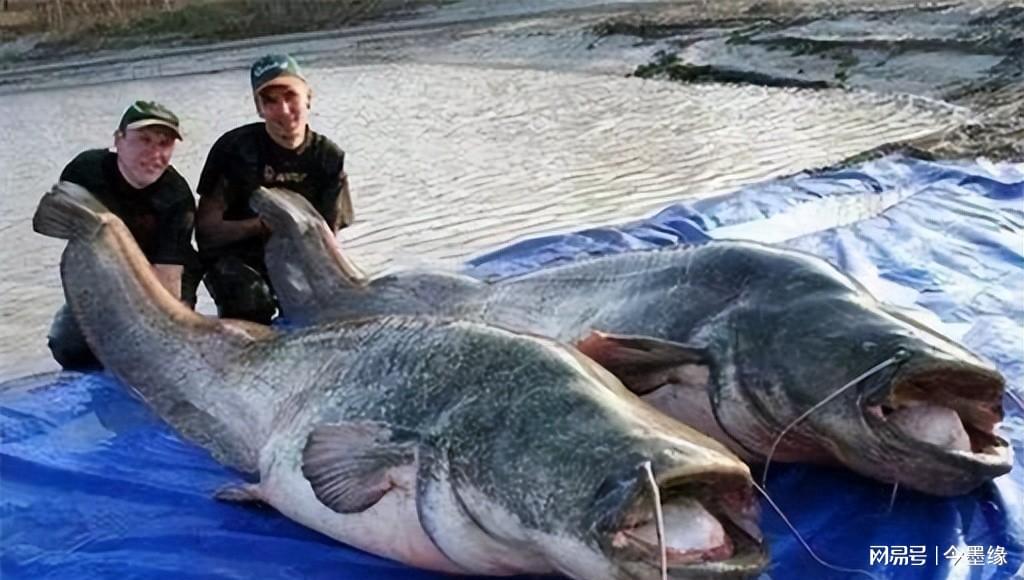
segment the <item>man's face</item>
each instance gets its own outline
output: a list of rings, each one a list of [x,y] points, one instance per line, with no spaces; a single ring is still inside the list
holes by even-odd
[[[305,87],[299,86],[282,85],[269,87],[263,90],[256,96],[257,108],[260,117],[265,120],[268,133],[280,144],[293,148],[302,143],[308,121],[309,107],[309,91]]]
[[[115,147],[117,151],[118,166],[122,174],[131,185],[140,189],[150,185],[159,179],[169,165],[176,142],[176,135],[165,127],[153,126],[127,130],[115,134]]]

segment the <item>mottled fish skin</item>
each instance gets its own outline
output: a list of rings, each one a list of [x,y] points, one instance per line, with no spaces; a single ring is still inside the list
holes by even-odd
[[[253,205],[274,228],[266,259],[286,319],[301,324],[392,314],[459,316],[574,343],[658,408],[720,440],[751,463],[765,462],[777,437],[798,418],[772,456],[773,461],[806,461],[844,465],[866,476],[941,496],[965,493],[1011,469],[1010,446],[993,432],[1002,417],[1003,378],[994,368],[959,345],[875,300],[865,288],[825,261],[807,254],[751,242],[725,241],[588,258],[489,283],[455,273],[411,270],[368,280],[341,254],[331,233],[306,201],[285,190],[262,190]],[[906,405],[931,405],[945,418],[952,409],[964,425],[958,439],[971,438],[971,451],[918,438],[921,429],[899,423]],[[892,358],[893,362],[801,420],[806,412],[866,371]]]
[[[603,369],[577,351],[549,339],[517,333],[476,322],[426,317],[396,317],[328,324],[281,334],[257,325],[204,318],[185,307],[164,290],[125,226],[79,187],[61,183],[42,200],[33,223],[38,232],[69,240],[61,265],[66,297],[88,340],[107,369],[140,394],[169,423],[229,464],[259,477],[259,484],[236,485],[217,493],[225,501],[264,501],[294,520],[354,546],[422,568],[472,574],[562,573],[574,578],[659,579],[658,561],[616,541],[622,530],[648,521],[651,497],[642,466],[649,462],[669,508],[673,501],[701,502],[712,521],[730,533],[729,553],[703,562],[672,565],[671,578],[747,578],[762,571],[767,558],[758,541],[740,530],[753,502],[748,468],[720,444],[652,410]],[[707,554],[721,554],[723,546],[707,545]],[[687,522],[670,522],[677,530]]]

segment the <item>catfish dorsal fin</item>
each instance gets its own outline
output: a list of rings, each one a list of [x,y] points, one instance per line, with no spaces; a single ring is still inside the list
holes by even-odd
[[[302,473],[310,483],[317,498],[328,507],[339,513],[358,513],[376,504],[394,486],[391,471],[415,463],[416,436],[411,432],[375,421],[361,421],[339,424],[325,424],[316,427],[309,435],[302,456]]]

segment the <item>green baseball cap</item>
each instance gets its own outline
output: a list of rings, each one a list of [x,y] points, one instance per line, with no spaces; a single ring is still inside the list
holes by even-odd
[[[294,58],[286,54],[271,54],[261,58],[252,65],[250,72],[250,79],[253,93],[258,95],[263,89],[273,86],[306,86],[306,80]]]
[[[138,129],[150,126],[161,126],[170,129],[178,139],[182,141],[179,119],[173,112],[156,102],[140,100],[133,103],[125,112],[120,121],[118,129],[122,132],[131,129]]]

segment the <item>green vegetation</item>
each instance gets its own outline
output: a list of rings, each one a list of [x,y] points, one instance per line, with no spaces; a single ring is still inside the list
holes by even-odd
[[[126,36],[160,34],[172,34],[195,39],[228,39],[313,30],[350,25],[392,13],[406,11],[429,2],[409,0],[349,0],[345,1],[303,0],[281,1],[259,0],[214,0],[190,3],[176,10],[150,12],[131,22],[112,23],[98,22],[91,32],[111,36]]]
[[[0,13],[0,39],[11,39],[24,34],[43,34],[49,47],[75,46],[85,48],[113,45],[119,46],[150,43],[156,38],[186,41],[217,41],[284,33],[339,28],[383,17],[406,13],[425,6],[442,4],[445,0],[17,0],[5,11]]]

